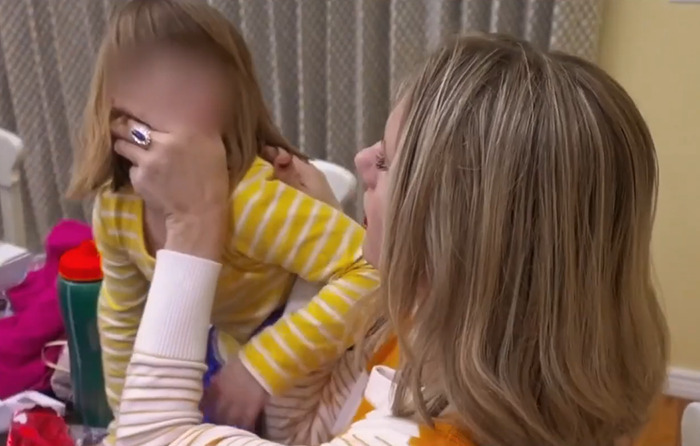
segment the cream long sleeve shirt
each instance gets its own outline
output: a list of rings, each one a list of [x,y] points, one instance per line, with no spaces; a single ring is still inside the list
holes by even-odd
[[[233,427],[204,424],[198,406],[201,398],[207,331],[221,264],[166,250],[158,251],[155,271],[127,373],[120,409],[120,421],[117,431],[117,444],[121,445],[264,446],[283,444],[402,446],[434,443],[421,438],[423,430],[417,423],[391,416],[393,370],[377,366],[368,374],[360,367],[356,367],[352,352],[348,352],[331,366],[315,373],[280,397],[274,398],[266,412],[268,435],[279,443],[261,439],[253,434]],[[352,418],[363,396],[376,409],[361,421],[351,423]]]

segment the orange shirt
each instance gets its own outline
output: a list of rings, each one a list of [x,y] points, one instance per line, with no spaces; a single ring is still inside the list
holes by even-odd
[[[475,446],[473,442],[464,435],[464,434],[454,427],[444,423],[436,423],[434,428],[427,426],[421,426],[419,430],[419,436],[411,440],[410,446]],[[399,349],[397,337],[393,337],[381,347],[377,353],[372,357],[368,364],[368,372],[372,370],[375,366],[385,366],[397,370],[399,365]],[[354,422],[364,419],[368,413],[375,409],[370,402],[363,398],[353,419]]]

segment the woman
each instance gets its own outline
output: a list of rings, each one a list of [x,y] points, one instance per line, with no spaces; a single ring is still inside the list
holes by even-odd
[[[269,405],[267,416],[269,436],[284,443],[397,445],[440,444],[518,446],[627,444],[644,422],[664,380],[667,357],[667,329],[650,281],[650,241],[655,202],[657,169],[653,144],[646,125],[627,93],[600,69],[575,57],[540,52],[526,43],[503,37],[468,37],[446,46],[431,56],[405,86],[387,123],[383,141],[360,152],[355,163],[364,183],[367,226],[364,256],[381,270],[382,290],[367,300],[363,325],[354,326],[359,342],[355,349]],[[166,246],[160,253],[125,387],[121,408],[119,444],[235,445],[272,444],[232,427],[202,425],[198,408],[207,324],[218,271],[227,185],[221,146],[201,144],[195,152],[175,144],[167,148],[167,176],[160,176],[162,165],[150,165],[134,146],[128,155],[135,162],[136,186],[169,213]],[[208,200],[188,196],[195,187],[172,194],[170,186],[182,181],[185,172],[206,182]],[[185,332],[178,343],[161,342]],[[179,389],[165,395],[159,388]]]

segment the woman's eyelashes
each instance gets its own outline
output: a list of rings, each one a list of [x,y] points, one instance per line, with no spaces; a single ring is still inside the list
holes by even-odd
[[[377,152],[375,166],[376,164],[377,169],[382,170],[387,170],[387,166],[386,159],[385,155],[382,153],[378,153]]]

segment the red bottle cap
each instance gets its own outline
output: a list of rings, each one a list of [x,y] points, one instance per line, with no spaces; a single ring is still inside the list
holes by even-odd
[[[69,250],[61,256],[59,263],[59,273],[61,277],[69,281],[84,282],[98,281],[103,279],[100,256],[93,240],[83,241],[77,248]]]

